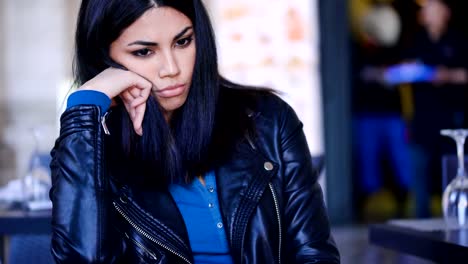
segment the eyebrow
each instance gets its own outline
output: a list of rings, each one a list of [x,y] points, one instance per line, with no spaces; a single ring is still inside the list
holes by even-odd
[[[151,46],[157,46],[158,44],[159,43],[146,41],[140,40],[136,41],[135,41],[127,45],[128,46],[136,45]],[[188,26],[185,28],[174,37],[173,40],[176,40],[183,36],[185,34],[191,29],[193,29],[193,26]]]

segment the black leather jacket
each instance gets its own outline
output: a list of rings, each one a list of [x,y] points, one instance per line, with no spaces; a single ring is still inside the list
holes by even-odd
[[[263,97],[255,110],[248,115],[254,120],[257,131],[257,137],[247,137],[240,142],[230,161],[215,169],[220,206],[234,263],[339,263],[339,254],[332,238],[321,189],[317,181],[317,174],[312,165],[308,147],[302,129],[302,125],[293,111],[288,105],[275,96]],[[141,192],[125,186],[117,186],[105,169],[105,132],[99,108],[95,106],[76,106],[62,114],[60,135],[52,152],[53,159],[51,164],[53,185],[50,194],[53,205],[53,220],[52,253],[57,263],[194,263],[184,222],[168,191]]]

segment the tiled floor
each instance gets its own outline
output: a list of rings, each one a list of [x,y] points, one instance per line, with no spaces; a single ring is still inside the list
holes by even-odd
[[[366,226],[353,226],[351,227],[336,227],[332,228],[332,232],[340,252],[341,256],[341,264],[434,264],[434,262],[428,261],[417,257],[400,254],[394,251],[371,245],[368,242],[368,231]]]

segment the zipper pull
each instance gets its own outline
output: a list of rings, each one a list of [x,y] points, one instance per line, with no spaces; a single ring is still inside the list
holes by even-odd
[[[103,128],[104,132],[106,135],[110,135],[110,131],[109,131],[107,126],[106,124],[106,120],[108,116],[109,112],[110,113],[109,111],[107,112],[102,116],[101,120],[101,124]]]
[[[247,140],[251,148],[255,151],[257,149],[251,138],[249,131],[246,131],[245,133],[245,137]]]

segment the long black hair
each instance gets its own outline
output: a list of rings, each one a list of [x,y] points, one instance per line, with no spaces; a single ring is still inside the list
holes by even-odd
[[[227,107],[219,108],[220,87],[237,86],[219,76],[215,40],[211,23],[205,8],[200,0],[82,0],[77,24],[74,69],[76,85],[81,85],[109,67],[122,67],[110,58],[109,51],[111,43],[129,26],[150,8],[166,6],[174,8],[188,17],[192,22],[194,27],[196,50],[196,58],[190,91],[187,100],[183,106],[174,112],[169,124],[165,120],[157,100],[151,96],[148,100],[143,125],[143,137],[137,136],[133,129],[131,120],[122,105],[114,108],[110,118],[111,136],[106,142],[110,164],[109,168],[116,174],[123,174],[131,182],[149,186],[148,182],[161,186],[171,182],[186,182],[203,173],[212,166],[215,158],[221,147],[222,140],[213,140],[216,138],[228,140],[225,133],[236,134],[235,129],[226,129],[224,122],[216,122]],[[228,111],[233,112],[235,107],[231,107]],[[235,120],[231,120],[232,124],[236,124]]]

